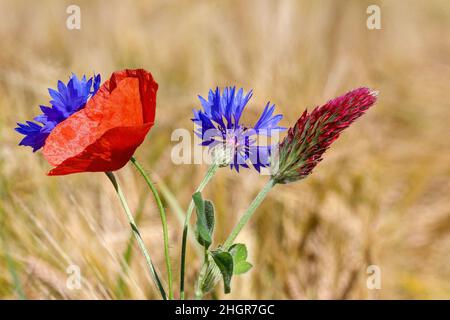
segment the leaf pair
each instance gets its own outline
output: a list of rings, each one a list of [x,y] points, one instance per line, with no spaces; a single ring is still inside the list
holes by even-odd
[[[203,200],[202,196],[200,192],[196,192],[193,196],[194,203],[196,208],[197,215],[196,232],[197,241],[207,250],[212,243],[212,237],[214,229],[215,220],[214,215],[214,207],[211,201],[207,200]]]
[[[214,261],[220,270],[223,278],[224,284],[224,290],[226,294],[231,292],[231,280],[233,275],[237,275],[242,274],[248,271],[252,268],[252,264],[251,264],[246,260],[248,255],[247,249],[244,244],[239,243],[232,245],[228,251],[224,251],[220,248],[217,250],[211,252]]]
[[[231,292],[231,281],[233,274],[237,275],[242,274],[251,269],[252,265],[247,260],[248,253],[245,245],[239,243],[233,245],[226,251],[220,247],[216,250],[210,251],[209,253],[215,264],[220,270],[224,283],[224,290],[226,294]],[[211,246],[214,229],[215,220],[214,213],[214,207],[211,201],[207,200],[203,200],[202,196],[200,192],[196,192],[193,196],[194,203],[196,208],[197,215],[196,230],[196,237],[198,242],[207,250]]]

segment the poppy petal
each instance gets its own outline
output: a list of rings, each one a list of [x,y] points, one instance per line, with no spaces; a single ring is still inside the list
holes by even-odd
[[[154,80],[151,74],[143,69],[139,69],[133,70],[127,69],[120,71],[114,72],[111,77],[109,87],[110,91],[114,90],[117,85],[117,83],[121,81],[125,78],[130,77],[137,78],[139,81],[139,90],[141,99],[143,114],[144,123],[150,122],[154,122],[155,117],[156,103],[156,93],[158,88],[158,84]]]
[[[143,142],[152,125],[151,123],[140,126],[128,127],[118,127],[108,130],[103,136],[98,139],[79,154],[64,161],[58,166],[50,171],[48,175],[52,176],[69,174],[83,172],[99,172],[114,171],[123,167],[133,155],[138,146]]]
[[[50,164],[57,167],[48,174],[56,175],[87,171],[110,171],[119,169],[130,159],[135,149],[139,146],[154,123],[156,103],[156,93],[158,86],[150,74],[143,69],[114,72],[109,80],[102,85],[97,92],[87,103],[85,108],[75,113],[55,127],[46,140],[43,150],[44,156]]]

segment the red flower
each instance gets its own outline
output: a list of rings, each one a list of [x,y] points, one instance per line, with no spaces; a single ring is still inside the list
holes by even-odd
[[[57,125],[48,137],[43,148],[43,154],[50,164],[56,167],[47,174],[51,175],[63,175],[81,172],[99,172],[114,171],[123,167],[130,159],[139,145],[143,142],[145,137],[154,123],[156,104],[156,94],[158,86],[150,73],[142,69],[135,70],[125,70],[114,72],[110,78],[102,85],[98,91],[87,103],[85,107]]]
[[[367,88],[360,88],[349,92],[344,95],[331,100],[321,107],[317,107],[309,114],[306,110],[298,120],[294,127],[289,129],[288,134],[279,146],[278,160],[273,163],[278,166],[272,177],[278,183],[287,183],[302,179],[309,175],[317,164],[322,160],[322,156],[331,144],[334,141],[339,137],[340,133],[359,117],[363,115],[365,111],[375,104],[377,96],[377,92]]]

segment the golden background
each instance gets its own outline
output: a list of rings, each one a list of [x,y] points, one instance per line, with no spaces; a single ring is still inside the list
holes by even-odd
[[[136,246],[130,259],[130,270],[123,270],[122,265],[130,231],[113,189],[103,174],[80,174],[56,178],[46,176],[49,166],[40,153],[32,154],[31,149],[16,146],[22,137],[14,131],[15,124],[32,118],[39,113],[38,105],[48,103],[47,87],[55,87],[58,79],[66,81],[71,73],[91,75],[97,71],[105,81],[114,70],[141,67],[151,71],[159,85],[156,124],[136,156],[152,173],[160,189],[170,188],[182,208],[186,208],[192,193],[207,169],[207,165],[174,165],[170,159],[172,130],[179,128],[192,129],[191,109],[200,107],[196,94],[206,95],[210,87],[235,85],[254,90],[254,96],[246,110],[245,122],[252,123],[269,99],[283,115],[282,126],[291,126],[303,111],[359,86],[368,86],[380,91],[379,103],[341,136],[309,178],[295,184],[276,186],[238,240],[247,244],[254,267],[249,273],[233,278],[232,295],[224,296],[220,285],[214,295],[219,298],[284,299],[389,299],[450,298],[450,152],[449,137],[450,103],[449,79],[450,73],[450,6],[448,1],[236,1],[74,1],[81,9],[81,30],[68,30],[66,9],[73,1],[10,1],[0,0],[0,298],[57,299],[75,299],[158,298],[157,293],[146,272],[145,264]],[[223,240],[267,178],[245,169],[240,174],[222,168],[203,194],[214,201],[217,211],[216,245]],[[133,210],[140,213],[139,226],[154,260],[165,277],[160,223],[156,207],[143,181],[132,166],[128,165],[117,173]],[[172,261],[178,289],[179,257],[181,227],[176,214],[176,202],[165,193],[165,204],[169,214]],[[381,7],[382,30],[368,30],[366,9],[372,3]],[[79,266],[83,278],[81,290],[68,290],[66,268],[72,264]],[[188,295],[192,296],[193,283],[201,261],[190,246],[188,261]],[[369,290],[366,285],[369,265],[378,265],[381,271],[381,290]]]

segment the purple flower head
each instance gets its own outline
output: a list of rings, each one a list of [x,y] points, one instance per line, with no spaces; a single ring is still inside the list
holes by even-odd
[[[314,108],[311,112],[305,111],[297,121],[294,126],[290,128],[287,135],[279,145],[279,152],[273,164],[278,166],[272,176],[275,182],[284,184],[296,181],[307,177],[322,159],[323,155],[333,142],[339,137],[341,133],[376,103],[378,92],[367,88],[363,87],[351,91],[343,95],[329,101],[321,107]]]
[[[26,121],[26,123],[17,123],[16,131],[25,136],[19,144],[20,145],[33,147],[33,153],[43,147],[47,138],[56,125],[63,121],[76,112],[83,108],[86,104],[89,98],[95,95],[100,86],[101,79],[99,74],[87,80],[85,75],[79,80],[75,74],[72,74],[66,86],[62,81],[58,81],[57,90],[52,89],[48,89],[51,99],[50,103],[51,107],[41,105],[40,108],[43,113],[33,119],[35,121]]]
[[[258,145],[258,136],[265,136],[269,137],[275,132],[284,130],[286,129],[277,125],[282,118],[281,114],[273,115],[276,106],[267,103],[259,119],[253,127],[246,126],[241,123],[241,117],[246,106],[252,95],[252,90],[245,94],[242,88],[237,91],[235,87],[225,87],[221,93],[219,89],[209,91],[208,100],[200,96],[198,97],[204,110],[193,110],[194,118],[191,120],[200,127],[194,133],[202,139],[202,145],[212,148],[219,145],[231,150],[231,154],[230,169],[235,168],[238,172],[240,166],[247,168],[250,162],[259,173],[261,167],[268,167],[271,145]]]

